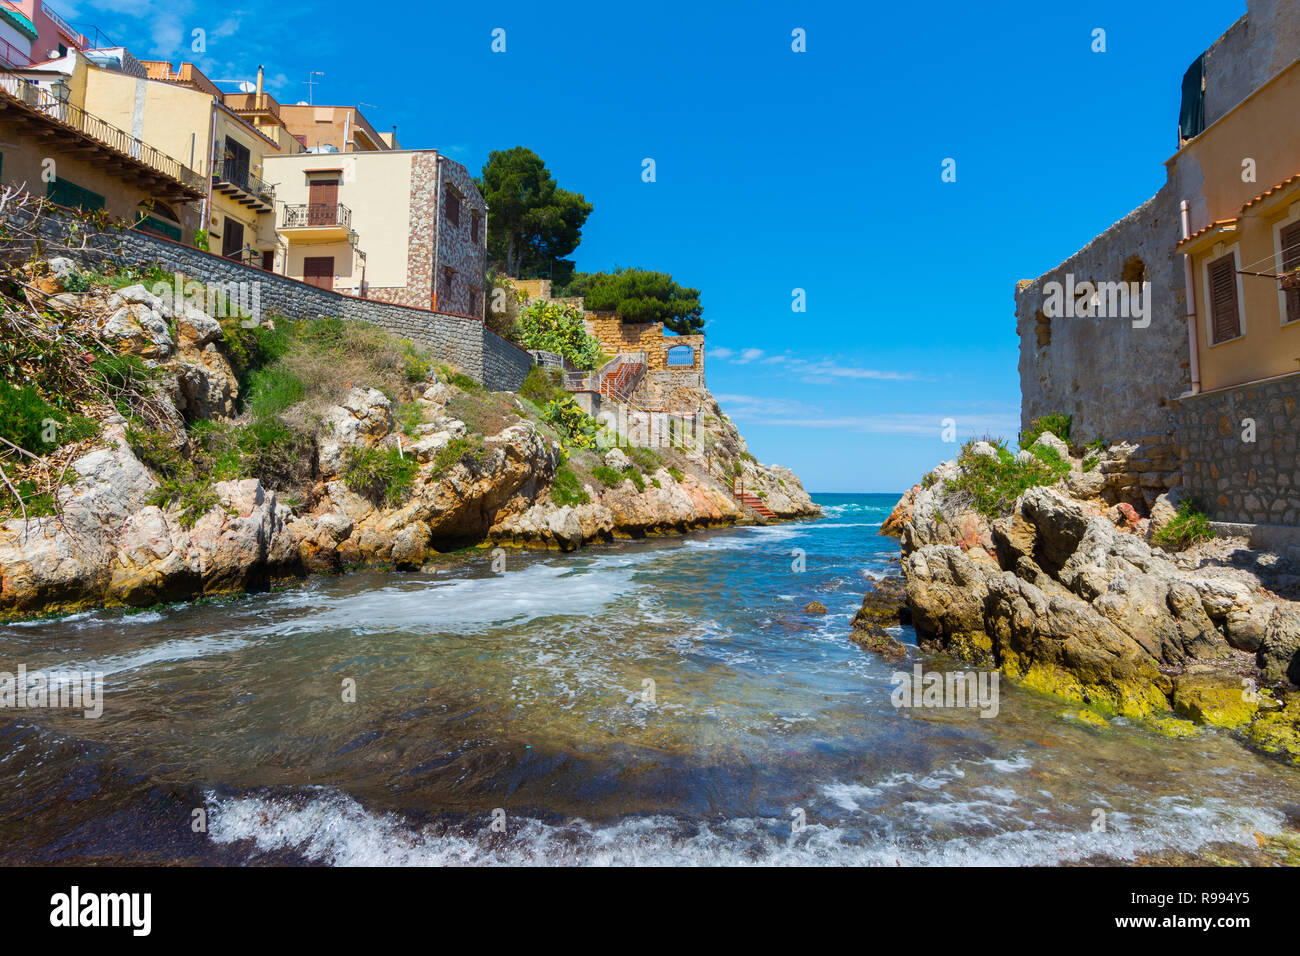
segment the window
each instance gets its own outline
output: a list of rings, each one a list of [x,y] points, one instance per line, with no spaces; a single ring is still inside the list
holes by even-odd
[[[445,214],[448,221],[455,227],[459,228],[460,218],[460,196],[450,185],[446,187]]]
[[[105,197],[75,184],[65,179],[59,178],[49,183],[47,189],[47,198],[53,203],[67,207],[77,207],[89,211],[99,210],[105,208]]]
[[[1207,297],[1210,319],[1211,344],[1215,345],[1242,336],[1235,257],[1231,252],[1207,265]]]
[[[1300,269],[1300,222],[1296,222],[1282,228],[1279,232],[1280,254],[1283,276]],[[1300,272],[1288,278],[1284,278],[1282,285],[1284,300],[1283,323],[1300,321]]]
[[[473,243],[478,244],[480,239],[482,220],[482,215],[476,210],[471,211],[471,239]]]

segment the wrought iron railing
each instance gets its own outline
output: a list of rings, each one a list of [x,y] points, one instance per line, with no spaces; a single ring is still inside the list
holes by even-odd
[[[197,191],[202,192],[206,184],[201,176],[164,153],[74,105],[62,102],[35,83],[16,76],[0,74],[0,90],[57,121],[95,140],[137,160]]]
[[[282,228],[298,228],[324,226],[350,227],[351,209],[340,203],[309,203],[285,205]]]
[[[231,159],[225,159],[219,166],[214,177],[217,181],[230,183],[251,195],[255,195],[270,203],[274,202],[274,187],[266,183],[251,173],[245,164]]]

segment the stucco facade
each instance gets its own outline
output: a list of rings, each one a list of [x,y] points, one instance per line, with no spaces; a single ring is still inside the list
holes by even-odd
[[[1143,489],[1150,499],[1165,487],[1181,485],[1220,511],[1211,516],[1229,521],[1252,520],[1275,513],[1268,507],[1244,515],[1245,495],[1225,492],[1218,484],[1234,475],[1262,474],[1217,463],[1213,473],[1199,457],[1206,449],[1204,416],[1193,396],[1296,371],[1300,350],[1300,327],[1282,323],[1278,280],[1266,277],[1279,267],[1278,230],[1300,211],[1284,181],[1300,172],[1300,128],[1290,121],[1300,106],[1300,11],[1294,3],[1250,0],[1248,13],[1203,54],[1203,126],[1166,161],[1166,183],[1155,196],[1048,273],[1016,286],[1023,424],[1048,413],[1072,414],[1074,440],[1130,441],[1143,445],[1144,454],[1177,462]],[[1053,283],[1150,283],[1144,317],[1061,314]],[[1225,339],[1212,336],[1207,305],[1207,264],[1218,260],[1219,298],[1229,289],[1224,254],[1235,254],[1233,276],[1245,334]],[[1192,281],[1188,283],[1184,253],[1190,255]],[[1265,273],[1263,277],[1239,275],[1243,270]],[[1294,376],[1284,387],[1297,388]]]
[[[466,168],[430,150],[385,150],[350,153],[306,153],[268,158],[266,168],[276,185],[280,208],[278,229],[286,248],[286,275],[310,281],[309,260],[315,260],[317,270],[329,259],[331,288],[377,300],[482,318],[486,262],[486,206]]]

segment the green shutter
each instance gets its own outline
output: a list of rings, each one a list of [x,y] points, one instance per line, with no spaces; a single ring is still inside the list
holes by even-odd
[[[65,179],[60,178],[48,183],[47,197],[51,202],[68,207],[79,207],[88,211],[99,210],[105,208],[105,197],[75,184]]]
[[[182,233],[180,227],[166,222],[150,215],[146,215],[134,227],[142,231],[157,233],[179,242],[182,238]]]

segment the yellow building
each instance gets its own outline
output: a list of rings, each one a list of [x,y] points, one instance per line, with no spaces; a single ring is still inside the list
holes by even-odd
[[[257,90],[248,94],[224,94],[192,64],[184,63],[174,71],[167,62],[143,61],[149,77],[140,93],[141,81],[103,71],[95,76],[88,98],[103,101],[102,110],[116,109],[142,124],[144,138],[165,148],[193,151],[200,171],[211,178],[204,216],[209,251],[273,271],[283,259],[275,227],[275,186],[265,179],[266,157],[303,150],[278,119],[275,101],[261,90],[262,74],[259,68]]]
[[[206,182],[182,157],[186,153],[157,148],[115,112],[107,117],[86,107],[85,94],[89,77],[99,70],[74,52],[65,57],[0,77],[0,179],[64,206],[105,211],[112,216],[156,233],[178,233],[187,226],[192,230],[198,222],[198,209],[206,194]]]
[[[310,152],[353,152],[378,151],[398,148],[395,131],[387,134],[379,133],[356,107],[343,106],[285,104],[279,108],[280,115],[288,131]]]
[[[1199,170],[1200,192],[1185,197],[1184,238],[1176,247],[1185,257],[1188,298],[1194,312],[1196,344],[1192,373],[1203,392],[1300,372],[1300,126],[1291,120],[1300,113],[1300,62],[1295,62],[1184,144],[1168,162],[1171,174]]]

